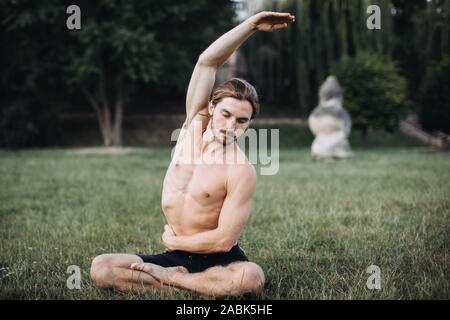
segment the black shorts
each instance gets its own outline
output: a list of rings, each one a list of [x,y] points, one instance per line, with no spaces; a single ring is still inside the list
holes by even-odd
[[[237,244],[228,252],[221,253],[201,254],[191,253],[178,250],[169,252],[169,251],[159,254],[149,255],[141,254],[137,254],[145,263],[151,263],[165,267],[184,266],[190,273],[201,272],[213,266],[225,266],[231,263],[239,261],[249,261],[242,249]]]

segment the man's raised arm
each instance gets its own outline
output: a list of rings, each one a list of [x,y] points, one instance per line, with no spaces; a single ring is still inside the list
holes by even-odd
[[[205,50],[199,57],[191,77],[187,93],[186,102],[187,124],[189,125],[195,115],[200,111],[206,108],[214,85],[216,72],[239,46],[257,30],[269,32],[275,30],[286,28],[288,23],[294,22],[295,17],[287,13],[265,12],[261,12],[249,18],[237,26],[220,37]]]

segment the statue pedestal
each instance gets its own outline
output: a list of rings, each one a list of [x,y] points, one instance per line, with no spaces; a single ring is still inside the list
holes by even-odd
[[[326,134],[322,134],[316,137],[312,145],[311,150],[312,156],[315,158],[325,158],[329,157],[338,158],[345,158],[353,156],[349,143],[346,137],[344,132],[340,131],[332,133]]]

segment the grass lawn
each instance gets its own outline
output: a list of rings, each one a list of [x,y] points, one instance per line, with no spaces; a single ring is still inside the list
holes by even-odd
[[[308,149],[284,148],[280,156],[280,172],[274,176],[259,176],[252,215],[239,243],[249,258],[262,266],[267,276],[266,288],[262,298],[285,299],[449,299],[450,154],[419,148],[355,148],[355,159],[328,163],[311,161]],[[0,299],[160,299],[197,298],[192,294],[178,292],[162,294],[132,295],[97,289],[89,279],[90,261],[98,254],[109,252],[160,252],[163,248],[160,239],[165,221],[160,208],[161,185],[170,155],[169,148],[131,148],[128,153],[111,155],[82,152],[78,149],[0,151],[0,269]],[[66,287],[67,267],[78,264],[82,273],[81,290],[70,290]],[[368,290],[365,284],[369,276],[365,271],[373,263],[381,268],[381,290]]]

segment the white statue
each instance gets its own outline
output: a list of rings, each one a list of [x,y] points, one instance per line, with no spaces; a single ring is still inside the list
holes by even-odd
[[[319,104],[310,115],[308,121],[310,129],[316,137],[311,148],[313,158],[345,158],[353,155],[347,138],[351,130],[351,119],[348,113],[343,108],[343,93],[338,81],[334,76],[329,76],[319,89]]]

